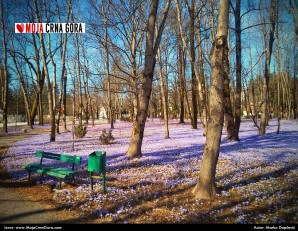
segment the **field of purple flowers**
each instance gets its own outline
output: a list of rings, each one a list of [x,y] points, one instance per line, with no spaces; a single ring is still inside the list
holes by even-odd
[[[189,123],[179,124],[175,119],[170,122],[170,139],[164,139],[164,132],[163,121],[149,119],[146,125],[142,149],[143,157],[135,160],[130,160],[124,155],[128,147],[131,130],[131,123],[117,121],[112,133],[115,138],[114,144],[106,145],[100,145],[99,138],[102,130],[110,128],[108,124],[88,125],[86,137],[79,139],[75,139],[75,151],[71,153],[72,141],[72,131],[64,132],[56,136],[56,142],[49,143],[49,134],[43,134],[18,141],[9,149],[4,161],[11,176],[15,181],[26,181],[29,174],[20,168],[25,164],[38,161],[34,154],[38,150],[82,156],[83,160],[78,169],[79,177],[76,186],[64,184],[62,189],[56,188],[56,179],[34,175],[34,181],[38,184],[46,184],[53,185],[52,197],[57,204],[65,206],[65,210],[71,211],[72,215],[68,222],[75,223],[223,223],[297,223],[298,203],[298,192],[297,188],[298,172],[297,164],[298,142],[298,121],[282,121],[280,134],[276,135],[277,125],[277,120],[271,120],[265,136],[259,136],[257,129],[250,120],[242,119],[240,134],[240,142],[224,140],[225,132],[223,136],[217,170],[216,181],[220,192],[214,201],[195,200],[191,192],[198,179],[205,138],[202,133],[202,129],[193,130]],[[87,156],[94,151],[107,151],[107,193],[103,196],[100,182],[96,183],[93,191],[90,190],[87,167]],[[59,166],[54,161],[52,165]]]

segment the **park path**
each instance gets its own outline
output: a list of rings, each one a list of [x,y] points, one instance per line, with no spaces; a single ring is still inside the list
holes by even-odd
[[[27,133],[18,132],[13,132],[6,134],[0,133],[0,224],[47,224],[63,222],[62,210],[55,206],[51,198],[51,190],[48,186],[42,185],[33,185],[32,183],[24,182],[15,182],[9,179],[6,169],[2,162],[5,157],[7,149],[15,142],[26,137],[42,133],[47,130],[44,128],[39,128],[31,130]]]

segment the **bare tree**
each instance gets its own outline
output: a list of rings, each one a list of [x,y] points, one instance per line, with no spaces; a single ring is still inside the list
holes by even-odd
[[[188,48],[188,42],[187,37],[183,28],[183,26],[181,16],[181,3],[177,0],[175,0],[176,5],[177,17],[179,28],[182,43],[185,50],[190,61],[191,65],[191,90],[192,104],[191,121],[192,127],[193,129],[197,129],[197,116],[198,112],[197,107],[198,107],[197,100],[197,85],[198,87],[197,80],[199,75],[198,72],[198,68],[195,61],[195,32],[194,34],[195,26],[195,5],[194,0],[192,0],[191,5],[186,1],[188,7],[187,7],[190,17],[190,22],[189,20],[190,28],[190,32],[189,36],[190,48]]]
[[[180,107],[180,118],[179,123],[184,123],[185,110],[184,107],[184,102],[185,88],[184,89],[185,83],[184,85],[185,79],[185,71],[184,73],[185,64],[184,53],[182,49],[182,46],[178,43],[179,65],[178,82]]]
[[[3,51],[3,71],[2,88],[2,93],[1,91],[2,97],[2,104],[3,122],[3,132],[7,133],[8,131],[7,123],[8,103],[8,77],[7,58],[7,33],[5,27],[5,23],[3,1],[1,0],[0,3],[1,24],[2,39]]]
[[[260,135],[264,135],[266,132],[266,128],[268,123],[269,117],[269,77],[272,49],[274,40],[275,22],[276,0],[272,0],[271,2],[270,11],[270,27],[269,38],[266,55],[266,60],[265,64],[264,77],[265,83],[263,87],[263,93],[262,110],[260,127],[259,132]]]
[[[111,90],[110,68],[109,55],[108,36],[108,31],[107,16],[109,9],[109,2],[106,9],[103,3],[102,6],[102,10],[104,17],[104,32],[105,36],[104,39],[105,57],[105,58],[106,78],[108,82],[108,115],[110,122],[110,128],[113,129],[114,129],[114,117],[112,101]]]
[[[66,99],[67,81],[66,64],[66,60],[67,42],[68,38],[66,33],[62,34],[60,34],[60,51],[61,63],[62,67],[60,79],[60,87],[58,101],[56,113],[57,113],[56,124],[56,132],[59,133],[59,125],[60,121],[61,111],[62,109],[62,124],[63,130],[67,130],[66,123]],[[71,5],[72,4],[71,0],[67,2],[67,12],[66,23],[68,23],[70,15]],[[60,8],[57,1],[56,3],[56,8],[58,15],[58,21],[61,22],[61,19]]]
[[[168,113],[168,74],[164,69],[162,60],[161,55],[160,49],[158,49],[157,53],[159,68],[160,83],[162,100],[163,106],[164,115],[165,133],[165,137],[166,139],[170,138],[169,134],[168,117],[169,116]]]
[[[157,48],[158,49],[168,13],[171,1],[172,0],[167,0],[163,13],[162,17],[156,38],[154,35],[157,17],[157,13],[159,2],[159,0],[152,0],[150,6],[149,16],[148,18],[146,34],[146,39],[145,62],[145,66],[144,70],[142,74],[142,85],[140,93],[140,106],[137,115],[136,121],[134,122],[129,147],[126,155],[132,158],[141,157],[142,155],[141,149],[145,126],[152,87],[152,83],[156,61]]]
[[[202,37],[201,29],[202,9],[205,5],[204,1],[200,9],[196,9],[196,14],[200,15],[199,16],[197,32],[197,42],[199,61],[199,69],[200,71],[198,79],[199,102],[199,106],[200,110],[199,114],[201,114],[201,118],[203,129],[203,135],[205,136],[206,129],[207,123],[207,114],[208,116],[207,109],[208,111],[206,92],[205,75],[204,60],[203,47],[202,49],[203,44]]]
[[[223,125],[224,113],[223,85],[224,81],[224,75],[228,75],[229,70],[228,57],[228,39],[227,41],[229,22],[229,0],[220,0],[219,9],[217,29],[211,52],[211,65],[212,69],[211,78],[210,101],[210,117],[208,122],[206,140],[198,182],[193,191],[195,198],[208,199],[214,198],[216,194],[216,188],[215,179],[216,167],[218,159]]]
[[[242,63],[242,57],[241,53],[242,49],[241,36],[241,17],[240,12],[241,6],[241,2],[240,0],[236,0],[236,5],[234,13],[235,13],[235,17],[236,45],[236,82],[235,113],[235,119],[233,135],[229,138],[237,141],[239,140],[239,132],[241,120],[241,93],[242,85],[241,81]]]
[[[188,48],[187,43],[187,37],[183,28],[181,16],[181,5],[179,1],[175,0],[176,5],[177,17],[179,28],[182,43],[188,57],[193,67],[192,70],[194,75],[191,76],[195,78],[195,80],[192,79],[192,90],[195,86],[196,90],[191,92],[193,93],[192,94],[193,102],[192,106],[196,106],[197,107],[197,99],[193,97],[197,95],[197,88],[199,93],[200,99],[202,104],[201,106],[203,110],[203,117],[202,122],[204,130],[203,132],[205,136],[207,117],[206,109],[207,111],[205,89],[204,72],[202,64],[202,51],[199,50],[199,54],[200,65],[200,69],[195,59],[195,55],[194,54],[195,50],[192,51],[192,49],[196,49],[191,45],[190,49]],[[198,113],[197,109],[196,110],[192,110],[191,118],[192,118],[192,128],[196,128],[197,124],[197,123],[193,121],[193,120],[197,120],[197,116],[192,115],[195,113]],[[193,14],[192,12],[195,12],[194,2],[191,7],[187,2],[189,12],[190,12],[192,18]],[[200,46],[200,33],[198,33],[199,46]],[[192,20],[191,21],[191,29],[189,30],[195,30],[192,27]],[[201,71],[201,73],[198,72],[199,68]],[[191,43],[193,42],[192,40]]]
[[[51,124],[50,142],[56,141],[55,140],[55,117],[54,98],[52,85],[50,79],[47,62],[46,58],[47,56],[46,50],[44,42],[45,40],[43,34],[44,33],[40,33],[40,37],[39,35],[40,40],[41,50],[43,66],[46,79],[47,83],[48,100]],[[37,0],[34,0],[34,8],[36,16],[37,21],[41,23],[41,19],[38,7]],[[45,9],[45,4],[47,3],[44,3],[44,7]]]

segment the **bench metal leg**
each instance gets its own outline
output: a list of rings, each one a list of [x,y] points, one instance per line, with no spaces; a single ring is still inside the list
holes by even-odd
[[[29,171],[28,181],[32,180],[31,179],[31,171]]]
[[[59,187],[61,190],[61,181],[62,181],[60,177],[59,179]]]

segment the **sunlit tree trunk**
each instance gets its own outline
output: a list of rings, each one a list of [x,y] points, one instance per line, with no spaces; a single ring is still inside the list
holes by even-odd
[[[229,0],[220,0],[219,9],[217,31],[215,39],[212,46],[211,55],[211,78],[210,101],[210,117],[208,122],[205,147],[200,170],[198,183],[197,184],[193,191],[195,198],[202,199],[211,199],[215,197],[216,193],[216,186],[215,181],[216,167],[218,159],[221,139],[224,116],[224,102],[223,95],[224,75],[228,75],[229,70],[228,57],[229,52],[228,49],[228,41],[227,41],[229,22]]]
[[[191,6],[188,8],[190,17],[190,23],[189,21],[190,27],[190,31],[189,36],[190,46],[191,66],[191,77],[192,75],[191,81],[192,85],[191,89],[192,101],[192,117],[191,121],[193,129],[197,129],[198,109],[197,97],[198,95],[197,91],[198,85],[197,77],[198,77],[195,72],[195,68],[197,68],[195,64],[196,57],[195,46],[195,11],[194,13],[195,7],[195,0],[191,0]]]
[[[78,87],[77,85],[78,91],[78,97],[77,101],[79,106],[78,111],[79,125],[82,125],[83,107],[83,102],[81,78],[81,69],[80,56],[80,52],[78,35],[79,34],[75,33],[75,50],[77,70],[77,79]],[[70,10],[71,18],[72,22],[75,22],[74,15],[72,7]]]
[[[179,123],[184,123],[185,110],[184,107],[184,97],[185,93],[184,88],[184,57],[182,49],[182,47],[179,42],[178,47],[179,65],[178,82],[179,95],[180,109],[180,118]]]
[[[167,82],[167,74],[164,70],[163,65],[163,63],[161,59],[160,49],[158,49],[157,56],[158,57],[159,71],[160,82],[162,99],[163,105],[164,120],[165,128],[165,139],[166,139],[170,138],[169,134],[168,117],[168,101]]]
[[[199,64],[199,69],[200,71],[198,81],[199,99],[200,99],[199,102],[202,115],[202,120],[201,118],[203,129],[203,133],[204,137],[206,135],[207,117],[207,102],[205,84],[205,75],[204,62],[202,46],[202,42],[200,28],[198,28],[197,39],[198,46]]]
[[[49,109],[51,125],[50,142],[56,141],[55,140],[55,110],[53,102],[53,97],[52,85],[50,79],[46,58],[47,57],[46,50],[44,42],[45,38],[44,40],[43,32],[39,34],[40,41],[42,58],[43,66],[47,83],[48,99]],[[41,21],[38,9],[37,0],[35,0],[34,3],[34,7],[36,15],[36,17],[38,22],[42,22]]]
[[[37,84],[38,82],[37,91],[36,98],[35,98],[31,108],[30,114],[30,118],[31,122],[30,121],[31,127],[33,129],[34,122],[37,112],[38,109],[39,111],[39,125],[43,125],[43,111],[42,104],[43,106],[42,99],[42,93],[45,81],[45,75],[43,67],[40,68],[40,51],[35,38],[36,34],[32,34],[32,42],[34,49],[34,55],[35,55],[34,59],[36,64],[36,68],[34,69],[37,76]],[[32,68],[31,64],[27,63],[31,66]]]
[[[113,110],[111,90],[111,82],[110,73],[109,56],[108,37],[107,13],[106,10],[108,11],[109,9],[109,4],[108,7],[107,5],[108,9],[105,9],[104,5],[102,5],[102,9],[104,16],[104,34],[105,40],[104,38],[105,57],[105,64],[106,74],[108,89],[108,116],[110,124],[110,128],[113,129],[114,129],[114,119]]]
[[[133,120],[135,120],[139,106],[138,86],[137,65],[136,59],[137,55],[137,39],[136,24],[136,20],[135,15],[133,15],[134,19],[133,18],[132,25],[133,29],[131,39],[131,56],[132,72],[131,70],[132,78],[133,97]]]
[[[34,126],[31,123],[30,114],[31,108],[30,106],[29,95],[26,82],[25,81],[23,74],[21,73],[21,69],[18,64],[17,62],[15,49],[14,46],[14,42],[12,42],[11,53],[11,55],[13,62],[14,63],[18,78],[20,82],[23,95],[25,106],[26,113],[27,117],[27,123],[30,129],[31,128]]]
[[[54,118],[55,116],[55,120],[56,126],[55,124],[55,129],[58,135],[59,133],[59,122],[56,120],[59,118],[56,118],[56,111],[57,105],[56,98],[56,94],[57,86],[56,88],[57,76],[56,63],[54,61],[53,55],[51,49],[51,42],[50,34],[48,34],[48,51],[52,65],[53,74],[52,89],[52,94],[53,108],[55,113]],[[45,73],[46,75],[46,71],[45,69]],[[60,90],[62,90],[61,88]]]
[[[276,0],[272,0],[271,2],[270,11],[270,24],[269,43],[267,49],[266,56],[265,69],[264,73],[265,83],[263,87],[263,93],[261,121],[260,126],[259,133],[260,135],[264,135],[266,133],[266,129],[269,118],[269,78],[270,66],[272,50],[274,40],[275,22],[275,16]]]
[[[67,83],[66,62],[66,55],[67,39],[67,35],[65,32],[64,34],[60,34],[60,49],[61,63],[62,67],[60,81],[60,89],[59,93],[57,109],[56,128],[56,132],[59,133],[59,126],[61,114],[62,111],[62,128],[65,132],[67,130],[66,123],[66,87]],[[72,3],[68,2],[68,12],[67,16],[66,23],[68,23],[70,14],[71,6],[71,4]],[[61,22],[60,13],[59,7],[57,2],[56,8],[58,13],[58,18],[59,22]]]
[[[149,101],[152,89],[152,84],[154,72],[156,61],[155,57],[160,43],[162,34],[169,9],[170,4],[172,0],[167,0],[167,2],[164,9],[163,14],[156,38],[154,43],[154,38],[157,15],[157,11],[159,3],[159,0],[152,0],[150,6],[149,16],[148,18],[146,34],[145,66],[142,75],[142,85],[140,93],[140,106],[137,115],[136,121],[134,121],[129,147],[126,155],[132,158],[141,157],[142,155],[141,149],[148,110]]]
[[[191,90],[192,104],[190,117],[191,119],[191,124],[193,129],[197,129],[197,116],[198,112],[197,107],[198,107],[197,100],[197,88],[198,86],[197,81],[198,77],[199,79],[198,68],[195,62],[195,47],[194,40],[195,42],[194,29],[194,2],[193,0],[190,7],[188,3],[188,11],[190,15],[190,39],[189,37],[190,45],[190,49],[187,44],[187,40],[185,32],[183,28],[183,25],[181,17],[181,4],[179,0],[175,0],[176,7],[177,17],[181,39],[183,46],[183,47],[186,52],[191,64]]]

